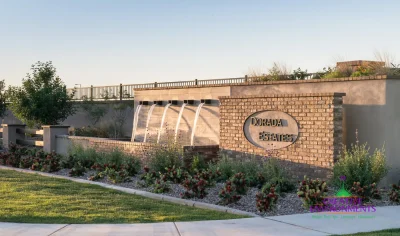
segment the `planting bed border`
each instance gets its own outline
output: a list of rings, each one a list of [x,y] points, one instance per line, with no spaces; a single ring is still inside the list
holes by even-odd
[[[24,173],[34,174],[38,174],[38,175],[56,178],[70,180],[75,182],[96,185],[104,187],[110,189],[116,190],[127,193],[145,197],[149,198],[173,203],[188,206],[199,208],[212,210],[229,213],[254,217],[260,217],[259,215],[252,213],[231,208],[217,205],[200,202],[183,199],[162,195],[144,191],[135,189],[122,187],[108,184],[99,182],[64,176],[57,175],[45,172],[35,171],[30,170],[11,167],[0,165],[0,169],[8,170],[12,170]]]

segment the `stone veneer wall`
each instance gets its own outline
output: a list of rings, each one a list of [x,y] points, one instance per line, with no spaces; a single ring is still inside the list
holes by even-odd
[[[56,136],[56,152],[65,156],[68,152],[68,148],[73,144],[80,145],[85,148],[94,148],[98,151],[111,151],[117,148],[126,153],[131,154],[135,156],[141,157],[145,156],[146,152],[147,152],[155,146],[155,144],[149,143],[141,143],[126,141],[120,141],[107,139],[103,138],[83,137],[78,136],[58,135],[60,136]]]
[[[65,156],[68,152],[68,148],[73,144],[80,145],[85,148],[94,148],[99,151],[111,151],[117,148],[125,153],[130,154],[142,158],[146,156],[150,150],[154,148],[158,144],[123,141],[119,141],[102,138],[84,137],[76,136],[60,135],[56,137],[56,152]],[[206,145],[204,146],[182,146],[183,151],[185,155],[186,164],[189,164],[189,162],[194,155],[198,154],[204,157],[206,162],[212,161],[218,159],[219,145]]]
[[[266,150],[255,146],[248,141],[244,135],[243,128],[244,123],[247,117],[258,111],[269,110],[275,110],[284,112],[289,114],[297,121],[299,128],[299,135],[296,141],[290,146],[277,150],[271,151],[272,155],[278,157],[282,162],[296,177],[301,178],[304,174],[313,177],[330,177],[332,167],[337,158],[342,145],[342,106],[344,93],[316,93],[312,94],[289,94],[257,96],[238,96],[234,97],[226,96],[220,97],[220,149],[238,157],[250,154],[254,154],[260,156],[267,156]]]

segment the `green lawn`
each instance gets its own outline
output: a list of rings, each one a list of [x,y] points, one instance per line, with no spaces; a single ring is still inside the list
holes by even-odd
[[[400,229],[390,229],[388,230],[376,231],[363,233],[351,234],[347,234],[344,236],[399,236],[400,234]]]
[[[242,216],[220,212],[189,207],[155,200],[108,189],[98,186],[87,184],[83,184],[61,179],[46,177],[35,174],[29,174],[6,170],[0,170],[0,222],[48,223],[140,223],[149,222],[182,221],[212,220],[242,218],[245,218]]]

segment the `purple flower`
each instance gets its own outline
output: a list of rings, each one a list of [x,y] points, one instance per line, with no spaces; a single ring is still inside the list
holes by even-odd
[[[343,175],[338,178],[342,181],[345,181],[346,180],[346,176],[344,175]]]

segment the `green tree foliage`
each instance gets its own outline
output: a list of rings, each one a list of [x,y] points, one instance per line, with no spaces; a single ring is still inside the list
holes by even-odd
[[[11,103],[10,108],[15,116],[24,122],[30,127],[34,126],[39,127],[44,124],[49,125],[55,125],[63,121],[69,116],[74,114],[75,110],[72,103],[73,94],[68,94],[65,85],[60,78],[56,74],[56,69],[52,64],[52,62],[39,62],[31,66],[31,74],[28,73],[25,79],[23,79],[22,87],[10,87],[10,99]]]
[[[1,80],[0,83],[0,118],[3,118],[6,114],[6,113],[7,105],[6,107],[7,94],[5,90],[5,84],[4,80]]]
[[[95,126],[100,120],[100,119],[104,117],[104,116],[107,112],[107,108],[99,105],[94,101],[92,99],[88,99],[88,97],[87,96],[83,96],[82,99],[81,108],[85,111],[87,119],[89,119],[90,122],[92,126]]]

